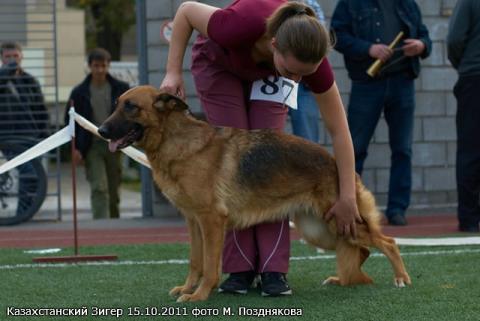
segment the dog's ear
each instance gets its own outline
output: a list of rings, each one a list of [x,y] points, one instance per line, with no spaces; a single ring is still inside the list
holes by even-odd
[[[173,95],[171,95],[167,93],[162,93],[157,96],[155,101],[154,103],[154,107],[161,111],[174,110],[179,111],[183,111],[188,109],[188,106],[184,101],[177,97]]]

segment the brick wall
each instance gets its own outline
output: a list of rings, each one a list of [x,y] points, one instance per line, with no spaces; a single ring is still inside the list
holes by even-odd
[[[439,206],[455,203],[456,197],[454,163],[455,159],[456,139],[454,118],[456,109],[452,89],[457,78],[455,71],[451,68],[446,56],[445,40],[448,28],[448,19],[456,0],[416,0],[422,11],[424,21],[428,28],[433,42],[432,56],[422,62],[422,72],[416,83],[416,106],[413,153],[413,183],[412,206]],[[165,20],[171,19],[182,0],[147,0],[148,77],[150,85],[159,86],[164,75],[168,46],[160,37],[160,27]],[[366,163],[363,178],[366,184],[376,195],[380,204],[385,204],[388,181],[390,161],[387,126],[382,118],[375,133]],[[340,89],[345,106],[348,106],[350,83],[343,62],[343,57],[336,52],[332,52],[329,58],[335,70],[336,80]],[[189,68],[191,59],[189,47],[184,62],[184,72],[188,101],[195,111],[200,110]],[[336,0],[318,0],[329,19],[335,7]],[[324,129],[320,139],[321,144],[329,146],[331,141]],[[201,1],[216,6],[223,6],[231,1]]]

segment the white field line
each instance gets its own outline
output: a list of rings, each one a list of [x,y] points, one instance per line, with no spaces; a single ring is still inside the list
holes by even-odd
[[[448,238],[395,238],[396,243],[399,245],[427,246],[442,246],[465,245],[480,245],[480,237],[450,237]]]
[[[24,264],[4,265],[0,265],[0,270],[32,269],[45,268],[64,268],[71,267],[94,266],[124,266],[147,265],[185,265],[189,263],[189,260],[185,259],[172,259],[168,260],[146,261],[133,261],[129,260],[123,261],[103,261],[91,262],[69,263],[52,263]],[[405,252],[401,254],[403,257],[410,256],[426,256],[449,255],[455,255],[469,253],[480,253],[480,249],[459,249],[457,250],[443,250],[431,251]],[[290,260],[293,261],[320,260],[327,260],[337,257],[333,254],[328,254],[326,255],[291,257]],[[369,257],[383,257],[384,255],[380,253],[372,253]]]
[[[447,238],[394,238],[397,245],[420,246],[452,246],[475,245],[480,245],[480,237],[451,237]],[[300,239],[301,244],[306,244],[306,241],[304,239]],[[323,249],[319,249],[320,252],[323,252]]]

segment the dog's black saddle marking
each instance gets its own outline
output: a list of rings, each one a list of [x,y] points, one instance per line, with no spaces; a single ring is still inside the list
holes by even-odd
[[[334,162],[327,159],[320,149],[306,147],[304,142],[298,143],[292,142],[286,143],[280,140],[274,135],[265,134],[260,136],[258,141],[240,157],[238,172],[238,178],[241,184],[254,187],[269,183],[275,175],[303,175],[307,174],[316,175],[321,171],[321,167]]]

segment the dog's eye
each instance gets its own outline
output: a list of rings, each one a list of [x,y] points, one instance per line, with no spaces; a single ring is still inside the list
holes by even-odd
[[[126,103],[125,101],[124,108],[127,113],[135,112],[138,107],[137,106],[133,104],[128,101]]]

